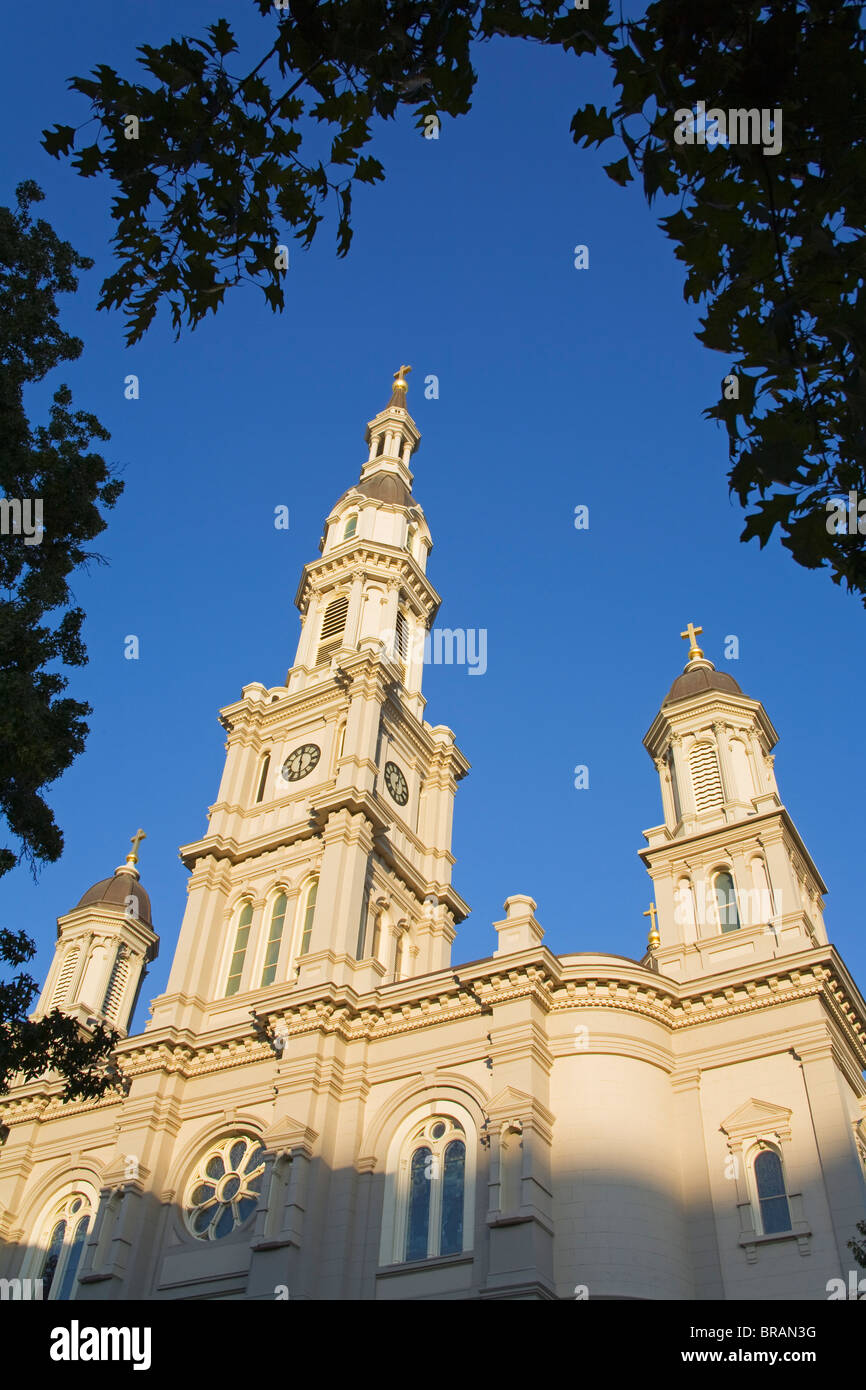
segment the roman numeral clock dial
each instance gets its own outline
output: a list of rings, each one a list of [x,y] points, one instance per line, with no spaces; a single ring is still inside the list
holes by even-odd
[[[294,750],[285,761],[282,770],[283,779],[289,782],[299,781],[306,776],[316,767],[321,755],[321,749],[316,744],[305,744]]]
[[[408,799],[408,786],[405,776],[397,764],[389,761],[385,763],[384,774],[385,784],[393,800],[400,806],[405,806]]]

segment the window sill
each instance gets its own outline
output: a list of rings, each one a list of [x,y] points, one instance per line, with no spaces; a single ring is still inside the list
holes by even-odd
[[[790,1241],[797,1241],[800,1256],[807,1256],[811,1253],[810,1244],[812,1233],[810,1228],[803,1223],[799,1223],[795,1229],[771,1234],[744,1233],[739,1236],[738,1244],[745,1250],[748,1262],[754,1264],[757,1260],[759,1247]]]
[[[423,1260],[407,1261],[380,1267],[376,1274],[377,1279],[385,1279],[391,1277],[399,1277],[415,1271],[423,1271],[472,1263],[474,1259],[474,1251],[465,1251],[458,1254],[445,1256],[429,1257]]]

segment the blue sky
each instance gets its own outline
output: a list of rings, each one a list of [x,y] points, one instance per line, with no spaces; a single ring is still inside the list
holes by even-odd
[[[458,932],[454,962],[490,955],[506,895],[532,894],[552,950],[642,954],[651,884],[635,852],[662,815],[656,773],[640,742],[687,653],[678,635],[689,619],[703,625],[705,652],[765,705],[780,734],[776,766],[782,796],[829,887],[826,918],[831,937],[863,987],[866,973],[858,886],[864,823],[856,713],[866,677],[863,609],[821,573],[801,570],[779,546],[741,545],[742,512],[728,496],[725,434],[700,414],[715,398],[728,363],[696,342],[697,311],[682,300],[682,271],[637,188],[619,189],[601,171],[613,152],[576,150],[568,126],[578,104],[605,99],[607,72],[597,64],[502,40],[481,50],[474,111],[424,141],[407,112],[374,136],[388,181],[355,197],[355,241],[347,260],[335,259],[332,218],[308,253],[292,244],[286,313],[274,317],[254,289],[239,290],[217,316],[175,344],[164,317],[135,349],[125,348],[121,316],[95,312],[99,281],[111,270],[109,190],[47,157],[37,142],[44,126],[85,119],[84,100],[66,93],[66,79],[107,61],[129,76],[136,44],[197,32],[221,13],[255,37],[267,31],[249,3],[118,5],[92,0],[68,24],[49,22],[40,7],[17,7],[5,17],[3,202],[12,203],[17,181],[34,177],[48,194],[39,214],[97,263],[64,307],[64,323],[86,341],[82,358],[56,375],[113,433],[106,450],[127,486],[97,546],[108,562],[75,579],[91,661],[71,677],[71,692],[94,706],[87,749],[49,795],[67,840],[63,858],[33,880],[24,868],[2,880],[2,923],[29,931],[40,947],[31,971],[41,980],[50,964],[57,918],[121,861],[139,824],[147,831],[140,863],[162,945],[135,1016],[139,1029],[166,980],[185,902],[186,875],[176,849],[203,835],[225,756],[216,712],[251,682],[283,683],[300,627],[292,596],[334,500],[359,476],[365,423],[386,404],[394,368],[411,362],[409,404],[424,439],[415,461],[415,489],[435,537],[428,573],[443,597],[438,624],[488,630],[488,672],[475,678],[456,665],[426,668],[427,718],[452,727],[473,768],[458,790],[454,829],[455,883],[474,911]],[[141,659],[124,660],[124,636],[139,635]],[[126,374],[140,376],[140,400],[124,400]],[[726,635],[739,637],[740,660],[723,661]],[[589,270],[574,270],[574,245],[589,246]],[[273,529],[276,505],[290,507],[290,530]],[[574,530],[574,508],[589,505],[590,530]],[[422,380],[438,375],[440,399],[424,400]],[[574,789],[575,765],[589,766],[589,789]]]

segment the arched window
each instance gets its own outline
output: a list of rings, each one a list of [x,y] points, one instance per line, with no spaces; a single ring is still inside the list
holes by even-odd
[[[410,554],[414,554],[414,545],[417,529],[415,526],[411,525],[408,527],[407,536],[406,547]]]
[[[344,529],[343,536],[343,540],[349,539],[355,535],[357,529],[358,515],[353,513],[347,520]]]
[[[252,904],[247,901],[242,905],[240,909],[234,947],[229,969],[229,974],[225,991],[226,997],[233,995],[238,992],[240,986],[252,919]]]
[[[330,601],[324,613],[317,657],[317,665],[324,664],[341,646],[348,610],[348,595],[342,595]]]
[[[722,805],[722,789],[719,768],[715,748],[709,742],[702,742],[693,745],[689,753],[689,761],[695,800],[695,807],[698,813]]]
[[[198,1162],[187,1185],[184,1212],[187,1228],[197,1239],[215,1241],[227,1236],[250,1220],[257,1208],[264,1170],[264,1150],[260,1140],[249,1135],[234,1135],[211,1146]]]
[[[308,885],[303,901],[303,910],[300,945],[298,955],[302,956],[308,953],[310,945],[314,919],[318,885],[318,879],[314,878]]]
[[[742,800],[749,802],[754,794],[754,783],[747,750],[743,742],[738,739],[733,739],[730,744],[731,763],[737,796]]]
[[[381,933],[381,911],[374,909],[374,922],[371,949],[370,954],[372,958],[378,959],[379,953]]]
[[[269,769],[270,763],[270,752],[266,751],[262,760],[259,780],[255,800],[256,805],[261,803],[264,797]]]
[[[42,1299],[67,1300],[75,1297],[78,1269],[87,1235],[93,1222],[94,1208],[92,1199],[83,1191],[74,1191],[55,1206],[44,1228],[42,1255],[36,1267],[36,1277],[42,1280]]]
[[[69,990],[80,958],[80,948],[76,946],[70,949],[65,958],[58,978],[52,994],[50,1008],[54,1009],[63,1006],[67,999]]]
[[[405,948],[407,933],[404,929],[398,933],[395,941],[394,962],[394,978],[395,982],[401,980],[404,966]]]
[[[436,1115],[422,1122],[411,1134],[404,1163],[404,1182],[405,1244],[401,1259],[413,1261],[462,1252],[464,1245],[464,1224],[466,1149],[464,1128],[456,1119],[445,1115]]]
[[[694,894],[690,878],[684,875],[678,881],[674,896],[675,900],[674,922],[684,928],[684,939],[693,940],[695,935],[696,920]]]
[[[408,651],[408,625],[405,617],[402,613],[398,613],[396,620],[395,639],[396,655],[404,662]]]
[[[739,929],[740,925],[734,882],[731,874],[726,870],[716,874],[714,881],[714,889],[721,930],[724,933]]]
[[[666,760],[668,768],[675,815],[677,822],[682,818],[682,810],[676,769],[672,747],[668,747],[666,755]]]
[[[121,943],[118,947],[102,1005],[101,1012],[108,1020],[116,1020],[130,972],[130,953],[125,944]]]
[[[285,892],[280,892],[274,901],[272,910],[261,983],[262,988],[272,984],[276,977],[277,968],[282,940],[284,924],[287,907],[287,898]]]
[[[768,1148],[759,1152],[754,1160],[753,1166],[755,1185],[758,1199],[761,1233],[766,1235],[775,1234],[792,1230],[788,1198],[786,1192],[781,1158],[777,1150]]]
[[[514,1212],[521,1204],[521,1169],[523,1144],[521,1124],[517,1122],[505,1126],[501,1134],[499,1159],[500,1165],[500,1213]]]
[[[342,722],[338,729],[335,744],[335,750],[334,759],[335,765],[343,755],[346,732],[346,723]]]

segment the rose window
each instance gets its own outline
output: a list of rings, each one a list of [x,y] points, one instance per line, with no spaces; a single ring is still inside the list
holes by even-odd
[[[264,1169],[264,1149],[259,1140],[246,1136],[235,1136],[210,1148],[198,1163],[189,1185],[185,1213],[188,1228],[198,1239],[217,1240],[229,1235],[249,1220],[257,1208]]]

